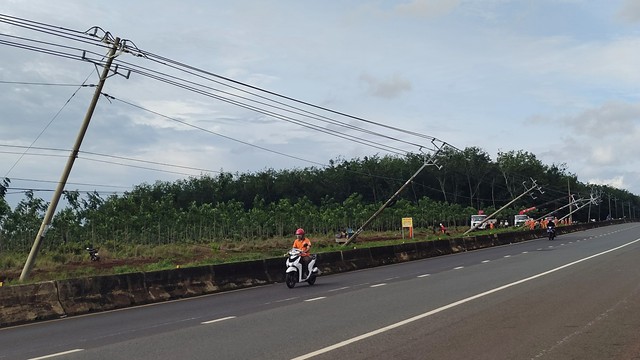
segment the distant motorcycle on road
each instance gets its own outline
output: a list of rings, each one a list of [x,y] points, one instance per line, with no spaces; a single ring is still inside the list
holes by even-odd
[[[556,235],[556,232],[555,227],[551,226],[547,226],[548,239],[551,241],[552,239],[553,241]]]
[[[293,247],[287,254],[285,280],[287,287],[294,288],[296,283],[306,282],[310,285],[314,284],[319,273],[319,269],[315,267],[316,255],[310,255],[311,259],[310,259],[306,273],[306,276],[303,276],[303,265],[301,261],[302,255],[302,251]]]

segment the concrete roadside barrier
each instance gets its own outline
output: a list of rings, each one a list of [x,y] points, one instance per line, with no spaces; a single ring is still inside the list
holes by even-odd
[[[402,260],[398,258],[395,246],[390,245],[383,246],[370,248],[370,252],[372,260],[372,264],[375,264],[375,266],[380,266],[392,264],[396,263]]]
[[[153,302],[170,300],[184,297],[202,295],[220,290],[215,282],[213,274],[213,270],[211,266],[197,266],[199,267],[182,268],[167,270],[163,270],[148,272],[144,274],[144,281],[148,294],[149,300]]]
[[[287,258],[284,256],[276,258],[269,258],[264,260],[264,267],[267,278],[267,282],[273,283],[276,282],[284,282],[285,278],[285,273],[286,269],[285,264]]]
[[[370,248],[362,248],[358,249],[353,249],[342,251],[342,260],[349,270],[363,269],[364,268],[371,267],[373,261]]]
[[[32,284],[6,286],[0,287],[0,327],[31,322],[39,320],[44,320],[58,318],[65,315],[64,310],[58,299],[58,292],[54,281]]]
[[[334,251],[336,252],[321,253],[317,254],[316,266],[320,269],[321,273],[326,275],[329,274],[339,273],[347,271],[353,270],[353,267],[343,261],[343,256],[342,251]]]
[[[143,304],[151,301],[148,296],[145,287],[144,280],[145,274],[141,273],[129,273],[131,274],[110,275],[61,280],[56,281],[57,287],[57,296],[66,315],[74,315],[109,310]]]
[[[418,250],[415,242],[404,243],[395,245],[392,245],[397,258],[398,262],[402,262],[414,260],[419,258]]]
[[[220,290],[230,290],[252,286],[265,284],[269,282],[269,279],[265,270],[265,264],[263,260],[253,260],[251,261],[213,265],[212,268],[214,276],[214,280],[216,287]]]

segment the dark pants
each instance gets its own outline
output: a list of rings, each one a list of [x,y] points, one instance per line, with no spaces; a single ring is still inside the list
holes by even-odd
[[[302,276],[305,277],[308,272],[308,266],[310,262],[311,258],[311,256],[303,256],[301,257],[302,271]]]

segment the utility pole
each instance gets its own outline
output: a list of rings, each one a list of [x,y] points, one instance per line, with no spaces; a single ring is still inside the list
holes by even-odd
[[[343,245],[344,246],[348,245],[355,240],[368,224],[369,224],[387,207],[394,201],[397,197],[413,180],[425,167],[429,165],[433,165],[440,169],[441,167],[436,164],[435,159],[436,156],[441,149],[436,144],[432,139],[432,143],[436,146],[436,150],[432,157],[433,160],[430,163],[426,158],[423,164],[402,186],[380,207],[365,223],[360,226],[356,232],[349,237]]]
[[[536,185],[536,181],[532,179],[533,183],[533,186],[521,194],[499,209],[497,210],[493,213],[485,218],[484,220],[477,224],[472,227],[464,233],[462,235],[466,235],[470,232],[474,230],[490,219],[501,211],[506,208],[519,199],[525,195],[536,189],[537,189],[542,192],[539,186]]]
[[[572,198],[570,188],[570,180],[571,179],[567,178],[568,189],[568,193],[569,207],[569,213],[571,214],[573,213],[572,208]],[[568,220],[569,220],[569,224],[573,224],[571,215]],[[589,207],[589,211],[588,222],[590,222],[590,213],[591,207]]]
[[[582,205],[577,205],[576,204],[577,208],[568,214],[558,220],[561,221],[571,216],[573,212],[576,212],[581,209],[588,204],[595,203],[593,202],[597,201],[597,198],[593,197],[593,195],[590,195],[590,199],[589,202]],[[590,223],[590,220],[589,221]]]
[[[572,199],[571,203],[564,205],[561,207],[554,210],[535,219],[536,221],[540,221],[541,220],[570,206],[572,207],[573,205],[578,206],[580,202],[585,201],[582,199],[578,199],[576,200],[572,194]]]
[[[28,279],[42,242],[51,225],[51,222],[57,206],[80,148],[82,142],[103,87],[109,73],[112,62],[116,55],[116,51],[120,45],[120,38],[115,38],[107,56],[107,59],[101,75],[92,100],[87,111],[82,125],[77,136],[73,149],[68,158],[65,168],[55,191],[33,245],[26,261],[20,277],[20,281],[24,281]]]

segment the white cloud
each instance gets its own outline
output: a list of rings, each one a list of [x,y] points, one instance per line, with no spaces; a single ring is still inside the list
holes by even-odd
[[[453,11],[460,4],[460,0],[414,0],[397,5],[395,10],[400,14],[421,17],[435,17],[445,15]]]
[[[412,86],[410,81],[397,74],[395,74],[388,78],[382,80],[368,74],[364,74],[360,76],[360,80],[367,85],[368,93],[372,94],[373,96],[385,98],[394,98],[401,95],[403,93],[411,90]]]
[[[610,146],[604,145],[591,144],[591,158],[594,163],[598,165],[608,165],[612,163],[615,159],[614,155],[615,155],[614,149]]]
[[[621,8],[619,11],[618,16],[625,21],[632,23],[640,22],[640,3],[636,0],[624,0]]]
[[[605,185],[620,189],[625,189],[626,187],[623,176],[615,176],[615,177],[608,179],[603,179],[593,178],[588,180],[587,182],[588,184],[601,185]]]
[[[602,139],[614,137],[618,143],[623,140],[625,135],[633,135],[640,127],[640,103],[635,104],[616,102],[608,102],[596,108],[591,108],[572,116],[568,116],[560,119],[560,121],[569,127],[574,133],[588,135],[593,137]],[[622,134],[623,138],[619,138]]]

